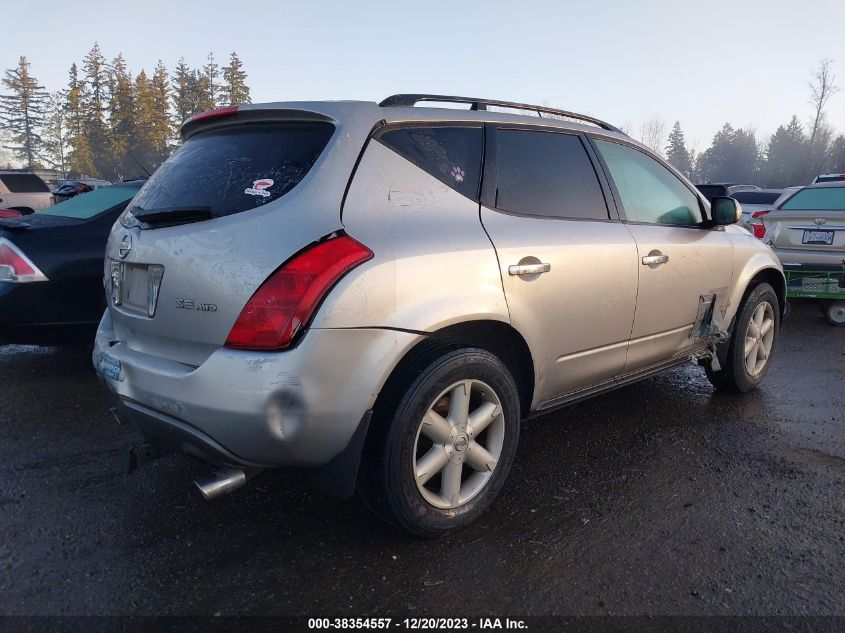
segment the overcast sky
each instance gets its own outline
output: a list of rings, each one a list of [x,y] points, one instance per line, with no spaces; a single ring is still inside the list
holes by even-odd
[[[70,7],[62,0],[41,0],[33,5],[14,3],[17,12],[31,5],[35,14],[2,31],[0,68],[12,67],[20,54],[29,57],[34,75],[51,91],[64,87],[71,61],[80,61],[96,39],[108,59],[122,51],[132,71],[150,70],[160,58],[171,69],[181,55],[193,66],[202,65],[209,50],[221,60],[235,49],[244,63],[254,102],[311,99],[379,99],[399,91],[457,94],[538,103],[593,114],[638,133],[640,123],[656,114],[670,123],[679,118],[688,138],[702,151],[723,122],[752,127],[764,138],[795,112],[804,122],[809,116],[807,81],[821,58],[832,57],[839,84],[845,87],[845,4],[839,0],[713,0],[697,2],[655,0],[554,2],[545,0],[467,2],[432,0],[370,2],[366,0],[290,2],[148,0],[130,5],[98,0],[83,0]],[[830,122],[845,133],[845,91],[834,97],[829,108]]]

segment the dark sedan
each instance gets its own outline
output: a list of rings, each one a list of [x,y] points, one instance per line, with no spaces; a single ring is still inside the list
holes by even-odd
[[[144,181],[129,181],[81,195],[30,215],[12,219],[0,219],[0,343],[54,344],[90,342],[105,308],[103,285],[103,263],[105,244],[111,227],[137,192]]]

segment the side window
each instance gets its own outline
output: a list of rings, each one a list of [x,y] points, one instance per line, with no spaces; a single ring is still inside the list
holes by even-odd
[[[378,135],[377,140],[455,190],[473,200],[478,200],[482,156],[483,130],[480,126],[410,126],[406,127],[390,129]]]
[[[606,163],[620,196],[628,220],[647,223],[694,226],[703,220],[698,198],[671,172],[649,156],[639,151],[614,142],[595,139],[595,143]]]
[[[608,219],[608,211],[597,176],[580,138],[571,134],[543,131],[498,129],[496,140],[496,207],[501,210],[523,214],[569,218]]]

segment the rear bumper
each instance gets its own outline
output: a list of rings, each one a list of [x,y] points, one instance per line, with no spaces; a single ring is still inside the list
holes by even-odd
[[[773,246],[772,248],[780,260],[785,269],[792,269],[801,267],[806,268],[818,268],[823,270],[836,269],[841,269],[845,260],[845,251],[824,251],[808,249],[800,249],[778,248]]]
[[[93,355],[95,367],[103,354],[120,363],[119,380],[102,377],[110,390],[120,398],[122,408],[153,444],[160,444],[165,449],[191,453],[212,463],[245,466],[317,466],[326,464],[345,449],[397,361],[420,339],[420,335],[383,329],[311,329],[296,348],[283,352],[259,353],[219,348],[199,368],[133,351],[125,341],[117,341],[107,311],[98,329]]]

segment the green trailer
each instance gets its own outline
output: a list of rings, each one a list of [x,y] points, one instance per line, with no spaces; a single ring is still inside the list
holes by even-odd
[[[820,308],[822,313],[833,326],[845,326],[845,265],[843,269],[826,271],[816,270],[785,270],[787,285],[787,297],[820,300]]]

